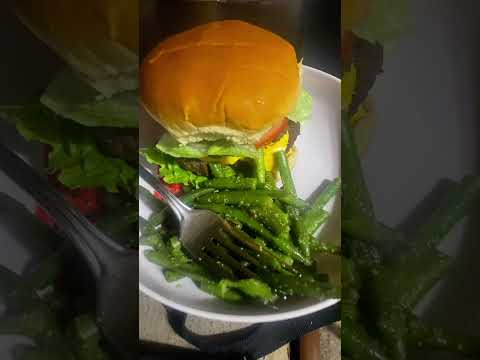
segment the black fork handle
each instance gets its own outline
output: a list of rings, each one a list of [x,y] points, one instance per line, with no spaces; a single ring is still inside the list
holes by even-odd
[[[126,250],[99,231],[94,225],[77,210],[72,207],[57,190],[52,187],[45,178],[41,176],[29,165],[22,159],[4,145],[0,143],[0,169],[13,181],[22,189],[31,196],[54,217],[59,228],[74,244],[84,257],[95,277],[99,279],[106,266],[115,262],[118,255],[125,253]]]

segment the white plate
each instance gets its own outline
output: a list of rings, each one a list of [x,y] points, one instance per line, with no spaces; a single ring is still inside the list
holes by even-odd
[[[306,199],[319,188],[323,180],[338,177],[340,172],[340,80],[319,70],[304,65],[303,79],[304,87],[313,97],[313,117],[302,127],[302,132],[297,141],[298,155],[293,174],[299,196]],[[164,278],[160,267],[149,262],[144,256],[145,246],[141,246],[139,253],[139,285],[140,291],[169,307],[193,315],[213,320],[250,323],[269,322],[291,319],[309,314],[326,308],[338,302],[338,298],[321,301],[312,299],[291,299],[280,304],[276,308],[253,304],[230,304],[212,297],[202,292],[188,278],[174,283],[167,283]],[[140,217],[147,219],[151,212],[142,201],[140,207]],[[335,211],[335,217],[340,215]],[[336,220],[331,218],[331,223]]]

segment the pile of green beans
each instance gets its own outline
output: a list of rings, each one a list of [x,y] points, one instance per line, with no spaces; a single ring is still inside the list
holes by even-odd
[[[49,257],[36,266],[35,270],[19,275],[0,265],[0,302],[6,306],[6,313],[0,317],[0,335],[18,335],[30,338],[36,345],[17,345],[13,352],[13,358],[17,360],[107,360],[111,357],[103,347],[103,340],[95,321],[95,313],[93,308],[86,311],[85,306],[90,303],[85,299],[77,299],[77,304],[72,304],[70,298],[64,293],[59,285],[62,278],[68,271],[63,264],[65,254],[61,251]]]
[[[324,274],[318,274],[315,269],[314,254],[320,252],[336,256],[340,254],[339,248],[319,241],[315,236],[318,230],[328,220],[328,213],[324,208],[339,191],[340,183],[338,179],[328,183],[315,200],[310,202],[298,198],[285,152],[281,150],[275,154],[276,164],[284,187],[278,188],[274,174],[266,171],[262,150],[252,162],[252,171],[247,175],[239,173],[232,167],[213,163],[209,164],[212,177],[200,184],[200,189],[185,194],[183,200],[193,208],[210,210],[224,217],[230,225],[221,234],[218,239],[207,246],[201,260],[196,262],[189,259],[182,250],[178,251],[178,241],[174,231],[164,230],[169,211],[165,210],[154,214],[149,220],[144,230],[147,238],[143,243],[153,247],[145,253],[148,259],[162,267],[167,281],[176,281],[184,277],[192,279],[202,290],[228,301],[241,301],[255,299],[270,303],[289,296],[304,296],[321,298],[339,296],[339,289],[335,288]]]
[[[342,276],[342,357],[354,360],[379,359],[411,359],[414,353],[420,349],[443,350],[474,358],[480,357],[480,338],[448,334],[446,330],[427,324],[415,316],[413,310],[422,298],[442,277],[450,268],[452,260],[437,249],[439,243],[459,221],[466,217],[474,207],[480,206],[480,176],[468,176],[456,185],[426,221],[408,241],[402,232],[387,227],[377,221],[371,199],[362,174],[360,162],[347,114],[342,114]]]

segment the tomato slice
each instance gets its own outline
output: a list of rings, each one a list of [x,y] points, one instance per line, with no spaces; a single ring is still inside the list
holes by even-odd
[[[91,215],[97,212],[100,208],[100,197],[99,190],[95,188],[83,188],[79,189],[71,190],[65,193],[66,198],[69,203],[76,208],[83,214],[87,216]]]
[[[164,183],[169,189],[171,193],[175,195],[179,195],[183,190],[183,185],[181,184],[168,184],[164,182]],[[153,195],[159,200],[163,201],[165,200],[163,195],[156,191],[155,191]]]
[[[271,143],[275,140],[284,132],[285,132],[288,127],[288,118],[284,118],[284,119],[278,122],[277,124],[273,125],[271,129],[265,133],[259,141],[255,144],[256,148],[260,148],[265,146]]]

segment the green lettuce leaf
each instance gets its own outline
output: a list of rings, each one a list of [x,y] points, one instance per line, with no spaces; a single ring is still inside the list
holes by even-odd
[[[394,1],[386,0],[370,0],[367,6],[367,14],[359,21],[355,24],[351,30],[359,37],[367,40],[372,43],[378,43],[385,45],[396,38],[401,35],[406,27],[408,19],[409,3],[407,0],[398,0]]]
[[[100,93],[86,82],[78,77],[72,70],[67,69],[60,72],[50,84],[41,98],[41,102],[56,113],[64,117],[72,120],[86,126],[119,127],[127,127],[131,128],[138,127],[139,107],[138,97],[136,91],[128,91],[119,93],[111,97],[107,98]]]
[[[287,116],[291,120],[300,123],[304,122],[310,118],[312,113],[313,103],[312,96],[304,89],[302,89],[300,94],[297,100],[296,108]]]
[[[251,158],[255,159],[258,157],[258,153],[256,149],[252,146],[242,145],[235,144],[231,142],[223,140],[219,140],[211,143],[208,149],[208,156],[232,156],[246,158]]]
[[[252,146],[235,144],[229,141],[222,140],[207,142],[207,141],[185,145],[180,143],[174,139],[171,135],[167,133],[159,141],[156,146],[158,150],[173,157],[180,158],[196,158],[194,159],[204,158],[210,156],[230,156],[252,158],[257,158],[257,150]]]
[[[49,163],[48,170],[52,173],[58,174],[58,178],[61,183],[70,188],[95,187],[102,187],[111,192],[117,192],[121,189],[126,190],[132,194],[137,194],[138,180],[137,170],[133,168],[123,160],[106,156],[101,153],[90,133],[90,129],[58,116],[41,104],[32,104],[16,110],[15,116],[17,128],[21,135],[30,141],[38,141],[49,145],[53,148],[49,154]]]
[[[180,183],[186,185],[193,185],[197,187],[200,183],[206,181],[207,177],[197,175],[190,171],[182,168],[176,161],[175,158],[153,147],[144,149],[139,152],[145,157],[148,162],[159,166],[159,174],[165,182],[169,184]]]
[[[182,158],[203,158],[207,156],[208,152],[208,146],[202,143],[198,143],[186,145],[180,143],[176,140],[170,134],[166,133],[161,138],[157,144],[156,148],[164,153],[169,155],[173,157]]]

